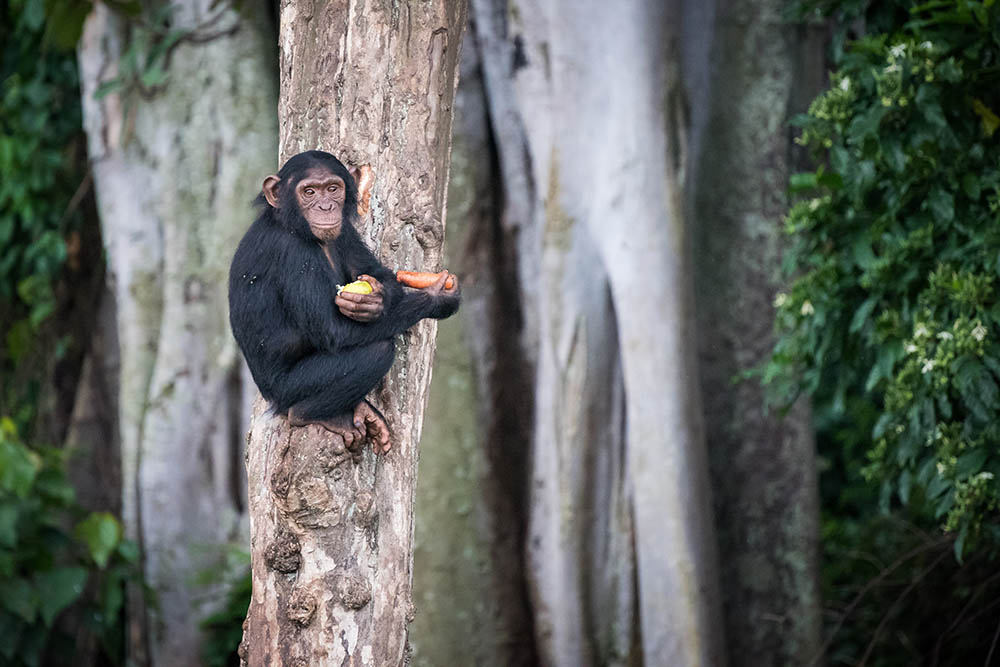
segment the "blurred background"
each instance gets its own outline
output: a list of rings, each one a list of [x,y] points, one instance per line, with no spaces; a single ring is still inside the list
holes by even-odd
[[[414,583],[413,665],[660,665],[659,639],[701,623],[718,659],[734,665],[1000,665],[1000,449],[1000,116],[1000,10],[992,0],[748,0],[598,2],[471,0],[463,39],[448,193],[446,266],[463,279],[463,308],[441,325],[420,450]],[[4,0],[0,13],[0,665],[234,664],[250,593],[244,445],[254,388],[229,332],[225,301],[228,266],[264,177],[278,169],[278,2]],[[157,649],[162,636],[188,637],[190,657],[167,656]]]

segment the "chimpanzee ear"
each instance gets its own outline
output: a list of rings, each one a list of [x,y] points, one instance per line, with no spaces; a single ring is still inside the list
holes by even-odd
[[[281,181],[277,175],[270,175],[264,179],[262,187],[263,194],[267,202],[274,208],[278,208],[279,206],[278,190]]]
[[[368,215],[370,208],[370,201],[372,193],[375,176],[374,171],[370,165],[367,164],[355,167],[350,167],[349,170],[355,181],[357,186],[358,198],[357,210],[360,218],[364,218]]]

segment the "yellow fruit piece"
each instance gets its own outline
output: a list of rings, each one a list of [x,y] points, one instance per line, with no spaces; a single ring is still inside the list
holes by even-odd
[[[338,293],[343,292],[347,292],[361,294],[369,294],[373,292],[372,286],[367,281],[359,280],[350,283],[339,288]]]

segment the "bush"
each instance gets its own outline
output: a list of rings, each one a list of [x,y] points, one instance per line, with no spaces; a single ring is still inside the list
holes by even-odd
[[[792,241],[785,268],[796,277],[787,293],[777,295],[779,340],[765,378],[787,399],[800,391],[828,396],[830,411],[844,415],[846,405],[861,402],[875,416],[864,476],[879,486],[883,510],[897,500],[954,532],[957,555],[983,538],[1000,539],[996,521],[1000,492],[1000,304],[996,283],[1000,270],[1000,117],[1000,9],[991,2],[944,0],[917,7],[900,31],[862,37],[845,53],[828,89],[796,123],[802,130],[799,142],[811,148],[821,167],[792,178],[791,188],[804,196],[792,206],[785,225]]]
[[[86,513],[73,502],[73,491],[66,480],[63,455],[57,450],[33,451],[20,442],[12,419],[0,418],[0,661],[7,666],[37,666],[45,655],[49,660],[70,659],[78,650],[73,637],[61,631],[57,619],[72,606],[76,613],[74,635],[82,627],[98,640],[100,652],[114,664],[122,664],[124,643],[122,612],[125,582],[137,581],[138,549],[134,543],[122,539],[122,525],[112,515],[101,512]]]

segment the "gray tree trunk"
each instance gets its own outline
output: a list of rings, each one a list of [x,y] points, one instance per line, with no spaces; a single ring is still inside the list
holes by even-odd
[[[272,165],[276,139],[273,124],[276,95],[268,27],[248,5],[238,13],[228,5],[204,0],[183,0],[173,4],[172,28],[189,31],[170,55],[167,83],[139,96],[121,89],[96,100],[95,90],[118,76],[132,26],[99,2],[87,21],[79,50],[85,124],[108,263],[107,277],[118,329],[107,341],[119,348],[104,358],[117,360],[118,431],[122,455],[123,512],[127,536],[140,542],[145,579],[156,594],[157,605],[147,607],[136,590],[129,599],[129,656],[136,664],[198,665],[198,622],[209,610],[202,605],[218,591],[198,579],[223,564],[227,545],[240,536],[244,501],[239,492],[240,423],[237,349],[228,332],[226,278],[232,252],[250,217],[249,205],[260,178]]]
[[[505,198],[505,215],[519,224],[519,275],[528,349],[537,342],[530,522],[527,544],[536,638],[541,661],[548,665],[628,664],[717,665],[723,662],[716,561],[694,349],[682,187],[687,156],[679,76],[679,4],[632,1],[621,3],[538,0],[510,6],[498,0],[472,0]]]
[[[521,341],[523,319],[518,295],[516,233],[510,219],[501,217],[496,158],[488,115],[474,23],[470,24],[461,55],[461,76],[457,93],[448,201],[449,219],[447,265],[463,278],[463,306],[458,315],[440,324],[424,437],[438,446],[422,450],[416,516],[415,593],[419,610],[413,629],[415,665],[426,666],[474,664],[481,667],[529,667],[537,664],[525,571],[524,544],[527,521],[527,486],[531,440],[531,375]]]
[[[773,344],[773,300],[780,287],[781,224],[787,205],[786,188],[792,153],[790,115],[802,111],[822,76],[822,49],[815,39],[805,40],[782,17],[783,1],[759,0],[750,3],[718,0],[712,39],[702,31],[700,43],[711,45],[706,76],[698,80],[696,67],[688,81],[698,108],[693,131],[697,168],[692,174],[688,198],[697,239],[697,298],[703,393],[720,548],[722,584],[726,599],[727,652],[730,664],[756,667],[809,664],[820,649],[817,477],[809,412],[802,402],[786,416],[764,410],[764,391],[756,380],[733,383],[734,378],[766,361]]]
[[[435,323],[426,320],[404,335],[392,369],[374,398],[390,423],[394,449],[379,459],[368,450],[351,457],[338,438],[314,426],[291,430],[284,419],[268,413],[262,400],[256,406],[247,450],[252,542],[253,594],[240,653],[247,665],[403,665],[408,661],[407,626],[415,611],[412,599],[413,511],[419,437],[434,348]],[[370,220],[360,230],[389,268],[433,269],[441,265],[452,114],[465,12],[464,1],[447,0],[374,6],[363,1],[282,0],[281,7],[280,160],[310,148],[329,150],[347,164],[371,164],[376,175]]]

